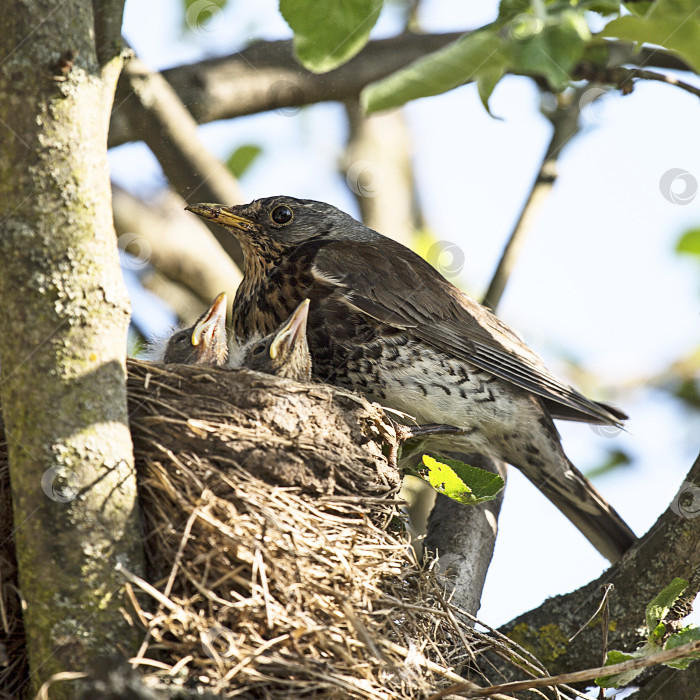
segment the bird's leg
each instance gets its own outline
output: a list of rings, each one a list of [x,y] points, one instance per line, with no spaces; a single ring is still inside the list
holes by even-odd
[[[436,435],[442,435],[449,434],[456,435],[463,434],[465,430],[457,427],[445,424],[428,424],[416,426],[410,426],[392,421],[393,426],[396,438],[393,440],[389,441],[389,451],[387,457],[390,466],[398,469],[399,450],[406,441],[416,438],[424,438]]]
[[[402,424],[395,424],[395,428],[398,442],[402,443],[410,439],[417,438],[423,438],[438,435],[443,435],[448,434],[457,435],[466,433],[465,429],[450,425],[444,424],[428,424],[416,426],[409,426]]]

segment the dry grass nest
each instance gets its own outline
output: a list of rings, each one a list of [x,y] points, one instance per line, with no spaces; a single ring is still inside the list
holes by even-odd
[[[493,652],[538,676],[544,671],[537,661],[494,630],[478,631],[471,616],[452,605],[429,565],[417,562],[406,536],[398,493],[401,477],[382,455],[382,443],[392,439],[392,427],[382,410],[358,397],[323,385],[301,384],[251,372],[154,365],[129,360],[128,394],[148,566],[145,576],[121,568],[131,606],[124,612],[144,630],[144,640],[133,662],[151,691],[165,697],[308,698],[354,698],[379,699],[445,697],[466,671],[489,686],[487,652]],[[13,552],[9,551],[4,573],[14,566]],[[14,607],[13,620],[20,619],[19,605]],[[3,620],[7,632],[14,622]]]
[[[460,681],[466,666],[478,671],[481,654],[488,649],[532,665],[507,639],[475,631],[472,618],[447,602],[443,587],[427,566],[417,562],[406,538],[397,492],[401,479],[381,455],[382,436],[387,437],[387,419],[376,406],[325,386],[303,385],[246,371],[232,372],[131,363],[129,386],[142,506],[146,526],[152,586],[131,578],[133,608],[148,634],[139,654],[142,665],[151,667],[161,682],[206,688],[223,697],[270,698],[426,698]],[[303,461],[314,473],[297,468]]]

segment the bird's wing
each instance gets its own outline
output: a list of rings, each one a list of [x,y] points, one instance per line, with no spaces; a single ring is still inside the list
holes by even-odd
[[[588,399],[553,375],[538,356],[505,324],[485,308],[453,286],[420,257],[394,241],[382,238],[380,242],[363,242],[329,241],[318,249],[313,268],[317,279],[336,284],[345,303],[355,309],[393,327],[402,328],[436,348],[485,370],[543,398],[553,417],[615,425],[625,417],[623,413]]]

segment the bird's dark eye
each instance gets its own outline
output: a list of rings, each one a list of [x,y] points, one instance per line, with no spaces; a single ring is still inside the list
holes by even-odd
[[[279,225],[283,225],[289,223],[293,218],[293,212],[288,206],[284,205],[279,205],[273,209],[270,215],[272,220]]]
[[[254,347],[251,351],[253,355],[259,355],[264,351],[265,347],[263,344],[261,344]]]

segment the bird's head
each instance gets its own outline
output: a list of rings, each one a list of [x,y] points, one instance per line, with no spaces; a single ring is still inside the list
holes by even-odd
[[[316,239],[349,240],[369,240],[379,235],[332,205],[312,200],[303,200],[285,196],[278,196],[259,199],[245,205],[227,206],[216,204],[197,204],[186,207],[186,209],[227,229],[238,239],[246,256],[251,254],[265,260],[273,260],[289,253],[305,242]]]
[[[162,359],[163,363],[200,364],[210,366],[220,366],[225,364],[228,356],[228,346],[225,325],[227,302],[227,297],[225,293],[220,293],[212,304],[197,320],[193,325],[188,328],[177,331],[168,339]]]
[[[275,332],[260,340],[252,342],[246,349],[242,364],[250,369],[302,381],[311,381],[312,362],[307,341],[306,331],[309,305],[308,298],[300,304],[292,314]]]

